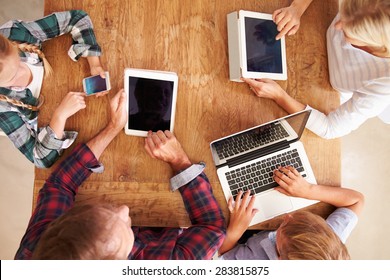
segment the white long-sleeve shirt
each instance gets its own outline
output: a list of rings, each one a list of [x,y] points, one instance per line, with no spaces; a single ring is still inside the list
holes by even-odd
[[[356,129],[369,118],[377,116],[387,108],[390,104],[390,58],[381,58],[354,47],[346,41],[343,31],[335,29],[334,25],[340,19],[338,14],[328,29],[327,34],[327,42],[328,58],[330,82],[333,88],[340,92],[344,96],[348,95],[352,97],[335,110],[331,112],[327,115],[309,106],[305,109],[312,109],[312,113],[307,124],[307,128],[323,138],[336,138],[347,134]]]

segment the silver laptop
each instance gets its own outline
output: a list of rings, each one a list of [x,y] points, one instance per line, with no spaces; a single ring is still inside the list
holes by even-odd
[[[213,159],[216,166],[218,175],[226,200],[231,197],[235,198],[240,190],[246,191],[250,190],[256,196],[255,208],[260,210],[252,220],[250,226],[272,218],[276,216],[308,206],[319,201],[317,201],[287,196],[273,189],[277,184],[273,179],[273,171],[280,166],[294,166],[309,183],[317,183],[303,145],[299,140],[303,132],[311,111],[306,110],[234,134],[214,141],[210,145]]]

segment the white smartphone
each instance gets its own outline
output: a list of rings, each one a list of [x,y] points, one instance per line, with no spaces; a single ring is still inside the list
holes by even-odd
[[[83,86],[84,92],[88,95],[86,96],[97,94],[97,93],[107,91],[111,89],[109,76],[109,72],[105,72],[105,78],[103,78],[99,75],[97,75],[89,77],[83,79]]]

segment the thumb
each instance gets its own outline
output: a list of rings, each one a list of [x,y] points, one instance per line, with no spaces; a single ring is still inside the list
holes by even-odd
[[[252,209],[251,218],[253,218],[259,211],[259,209]]]
[[[120,100],[122,97],[123,89],[121,89],[121,90],[116,93],[118,94],[114,94],[116,95],[111,99],[111,105],[115,111],[117,110],[119,106]]]

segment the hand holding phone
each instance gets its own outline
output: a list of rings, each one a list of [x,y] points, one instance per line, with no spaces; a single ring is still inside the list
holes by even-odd
[[[101,92],[109,91],[111,88],[109,76],[109,72],[105,72],[105,78],[103,78],[99,75],[97,75],[89,77],[83,79],[83,84],[84,92],[88,95],[86,96],[94,95]]]

